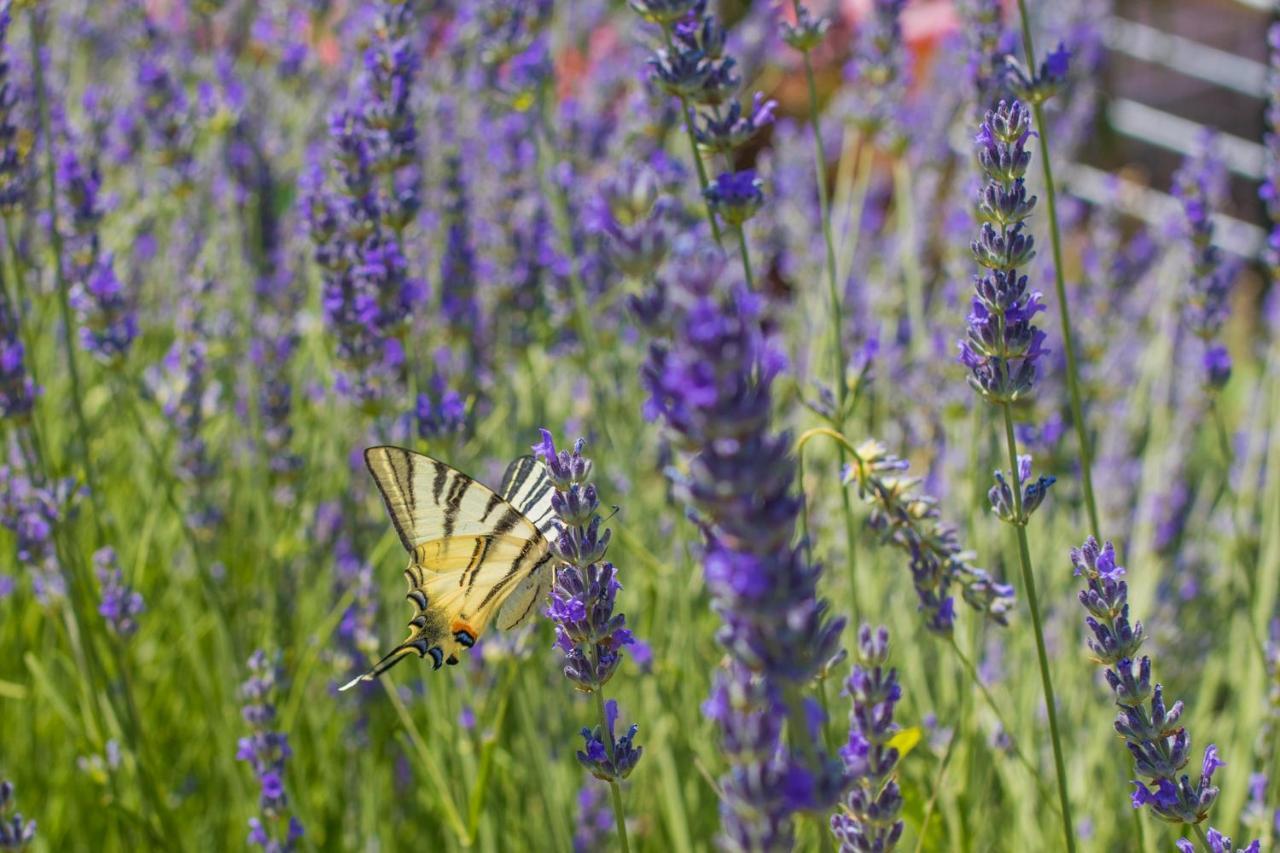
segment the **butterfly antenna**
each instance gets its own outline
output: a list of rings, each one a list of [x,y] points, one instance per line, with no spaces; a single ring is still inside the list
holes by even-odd
[[[612,511],[609,516],[602,520],[605,522],[610,521],[614,516],[618,515],[621,511],[621,507],[614,505],[612,507]]]

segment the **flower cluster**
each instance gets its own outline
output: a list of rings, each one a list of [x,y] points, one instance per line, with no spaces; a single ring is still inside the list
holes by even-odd
[[[844,72],[856,99],[850,109],[854,120],[868,136],[883,138],[890,148],[898,149],[907,142],[901,122],[902,106],[907,94],[906,51],[902,33],[901,18],[907,0],[874,0],[865,27],[859,32],[854,56]]]
[[[219,470],[215,455],[211,454],[205,436],[206,424],[216,411],[222,387],[211,374],[208,356],[210,329],[205,314],[205,307],[216,287],[211,279],[197,276],[190,284],[190,300],[183,304],[183,313],[178,322],[179,333],[157,370],[153,371],[152,383],[160,399],[163,410],[176,432],[178,440],[176,465],[178,475],[191,486],[187,521],[194,533],[204,540],[211,539],[224,516],[215,498],[218,492]]]
[[[895,668],[887,668],[889,635],[884,626],[873,632],[869,625],[863,625],[859,632],[857,658],[846,686],[852,701],[849,739],[841,754],[852,781],[852,786],[841,810],[831,817],[831,829],[845,852],[883,853],[892,850],[902,835],[904,825],[900,817],[903,801],[895,776],[899,752],[890,742],[898,728],[893,720],[895,707],[902,694]]]
[[[95,552],[93,560],[100,587],[100,600],[98,611],[114,634],[122,638],[130,637],[138,628],[137,618],[146,610],[142,595],[125,583],[114,549],[107,545]]]
[[[277,669],[263,650],[257,650],[249,659],[250,676],[240,687],[245,703],[241,712],[252,733],[239,739],[236,758],[251,764],[260,786],[260,806],[263,816],[250,818],[248,842],[271,851],[289,851],[294,849],[297,841],[303,834],[302,826],[295,817],[288,815],[288,803],[283,777],[286,762],[291,753],[286,734],[273,730],[276,716],[275,700]]]
[[[1265,178],[1259,192],[1267,211],[1272,227],[1264,257],[1268,266],[1272,281],[1280,281],[1280,23],[1275,23],[1269,29],[1267,34],[1269,49],[1268,57],[1266,127],[1264,138],[1266,153],[1264,160]]]
[[[24,820],[21,814],[15,811],[14,786],[10,781],[0,781],[0,849],[11,850],[22,850],[33,842],[36,832],[36,820]]]
[[[596,778],[609,782],[615,782],[626,778],[635,767],[643,753],[643,747],[634,746],[634,739],[638,731],[638,724],[633,723],[622,737],[617,737],[615,733],[618,711],[616,700],[609,700],[604,703],[605,715],[605,725],[592,728],[584,727],[581,731],[585,747],[576,753],[577,760]]]
[[[80,322],[79,336],[83,348],[105,363],[116,363],[126,355],[139,331],[136,309],[115,272],[113,256],[101,248],[99,232],[102,217],[101,178],[95,154],[82,159],[71,145],[66,144],[60,154],[57,164],[57,179],[65,212],[62,222],[67,232],[64,236],[65,267],[71,286],[71,301]]]
[[[1042,60],[1038,69],[1031,70],[1018,59],[1011,55],[1005,57],[1005,84],[1012,93],[1023,102],[1034,105],[1042,104],[1064,88],[1070,68],[1071,53],[1062,42]]]
[[[1075,576],[1083,576],[1087,587],[1077,595],[1088,615],[1085,621],[1093,636],[1088,643],[1096,662],[1105,667],[1104,674],[1120,710],[1114,728],[1123,739],[1134,760],[1137,774],[1149,781],[1134,780],[1133,807],[1149,806],[1160,818],[1174,823],[1197,824],[1205,820],[1220,790],[1211,783],[1214,772],[1223,765],[1213,744],[1205,749],[1199,777],[1194,780],[1182,771],[1191,759],[1191,744],[1188,732],[1181,722],[1183,707],[1181,700],[1167,706],[1161,684],[1151,685],[1152,668],[1149,656],[1137,657],[1146,636],[1141,622],[1130,619],[1124,568],[1118,565],[1112,543],[1101,546],[1092,536],[1070,554]]]
[[[955,619],[954,598],[949,594],[952,584],[959,584],[966,602],[997,624],[1004,625],[1014,604],[1014,588],[992,578],[988,572],[971,564],[974,554],[964,549],[955,528],[941,520],[937,499],[920,492],[921,479],[907,475],[908,463],[890,454],[877,441],[869,440],[857,447],[854,460],[844,472],[844,483],[856,483],[859,497],[873,506],[869,527],[880,536],[881,542],[894,546],[906,555],[926,628],[936,634],[951,635]]]
[[[793,4],[796,22],[783,21],[781,28],[782,40],[792,48],[805,53],[810,53],[822,43],[830,26],[831,20],[826,16],[814,17],[806,5],[797,2]]]
[[[967,69],[973,93],[974,104],[982,116],[993,104],[994,94],[1000,82],[999,75],[1003,60],[1000,53],[1001,41],[1004,32],[1002,0],[959,0],[956,5],[967,41]]]
[[[654,336],[641,379],[649,396],[645,414],[663,419],[675,445],[687,453],[687,475],[675,475],[674,492],[695,512],[706,537],[702,561],[714,608],[724,621],[717,637],[730,654],[730,666],[719,673],[706,713],[719,723],[732,768],[721,781],[724,843],[734,849],[789,847],[793,837],[791,813],[806,809],[822,810],[835,803],[843,784],[843,767],[823,754],[805,762],[795,748],[810,739],[810,732],[793,730],[789,749],[781,741],[783,704],[796,707],[798,694],[835,652],[843,620],[830,618],[815,589],[822,568],[807,561],[794,542],[800,502],[793,492],[796,473],[788,434],[771,430],[772,384],[782,360],[760,331],[761,298],[740,286],[727,287],[719,281],[725,262],[722,253],[682,239],[675,246],[675,288],[657,281],[649,295],[633,301],[633,311]]]
[[[1043,475],[1032,481],[1032,458],[1028,455],[1019,455],[1018,460],[1018,469],[1016,481],[1022,489],[1021,498],[1022,516],[1017,515],[1017,505],[1011,484],[1006,480],[1002,471],[998,470],[994,472],[995,484],[988,492],[989,501],[996,516],[1007,523],[1024,524],[1045,499],[1051,486],[1056,482],[1056,478],[1050,475]]]
[[[376,410],[405,374],[404,332],[413,308],[427,296],[424,283],[411,276],[400,235],[421,206],[416,127],[408,106],[416,60],[406,40],[412,24],[410,4],[386,2],[379,5],[362,79],[348,104],[334,111],[329,120],[333,187],[325,187],[323,175],[312,172],[304,176],[304,214],[318,265],[323,269],[323,307],[325,320],[336,340],[340,369],[335,382],[336,390],[370,410]]]
[[[1008,403],[1022,398],[1031,391],[1036,378],[1036,361],[1048,351],[1043,348],[1045,336],[1033,323],[1035,314],[1045,309],[1039,292],[1027,291],[1027,277],[1018,272],[1035,256],[1034,241],[1024,224],[1037,200],[1027,193],[1024,176],[1032,156],[1025,146],[1032,133],[1030,112],[1018,101],[1004,101],[987,113],[976,140],[979,162],[987,180],[975,199],[981,231],[971,246],[973,256],[985,271],[974,279],[975,290],[966,339],[959,343],[961,362],[970,370],[969,384],[990,403]]]
[[[578,795],[573,846],[574,853],[592,853],[608,846],[609,840],[615,825],[614,815],[609,804],[607,790],[602,786],[592,783],[586,783],[580,790]]]
[[[1238,849],[1234,847],[1231,837],[1225,835],[1215,828],[1210,828],[1206,835],[1209,853],[1261,853],[1261,844],[1260,840],[1255,840],[1244,847]],[[1190,840],[1183,838],[1177,840],[1175,844],[1179,853],[1196,853],[1195,846]]]
[[[4,291],[0,288],[0,419],[12,419],[19,422],[25,422],[33,409],[38,391],[28,370],[25,347],[22,341],[19,318]]]
[[[20,100],[17,84],[13,78],[8,52],[8,36],[12,18],[12,3],[6,0],[0,7],[0,211],[10,213],[17,209],[26,197],[30,181],[29,171],[30,163],[27,154],[19,139],[21,124],[18,113]]]
[[[622,649],[634,642],[623,614],[614,612],[617,592],[621,589],[613,564],[603,561],[612,533],[606,528],[602,534],[598,494],[590,481],[591,462],[581,454],[585,442],[579,438],[572,451],[557,451],[550,431],[541,430],[542,441],[532,449],[545,461],[555,492],[551,500],[557,519],[558,534],[551,545],[558,562],[547,614],[555,623],[556,645],[565,656],[564,674],[578,690],[589,693],[598,691],[608,682],[622,661]],[[615,739],[616,703],[606,702],[606,728],[583,729],[585,751],[577,753],[581,763],[600,779],[615,781],[627,777],[643,751],[632,744],[638,727],[633,725],[622,739]]]
[[[657,169],[648,162],[627,160],[603,182],[596,204],[590,209],[596,229],[607,235],[606,247],[612,261],[622,273],[642,281],[657,273],[670,249],[671,225],[676,213],[671,197],[662,192],[665,182]]]
[[[1223,257],[1214,241],[1213,205],[1225,186],[1225,168],[1216,150],[1214,134],[1208,132],[1199,139],[1199,150],[1184,162],[1173,177],[1173,194],[1181,204],[1183,216],[1180,235],[1191,261],[1190,284],[1185,298],[1183,318],[1187,327],[1202,343],[1201,362],[1206,387],[1220,389],[1230,380],[1232,363],[1225,346],[1216,340],[1230,312],[1229,298],[1238,267],[1236,263]]]
[[[135,152],[155,159],[173,188],[181,190],[191,185],[196,172],[195,143],[198,124],[191,100],[182,81],[178,79],[171,69],[183,65],[173,58],[167,34],[144,11],[141,43],[135,48],[138,61],[135,78],[137,100],[131,109],[121,111],[119,118],[124,134],[135,138]]]
[[[55,540],[56,531],[73,517],[75,510],[75,499],[82,494],[68,478],[46,485],[40,485],[13,466],[0,466],[0,525],[13,532],[17,564],[25,565],[31,570],[33,587],[38,600],[45,604],[62,597],[66,591]]]
[[[742,83],[735,58],[726,54],[726,31],[708,10],[706,0],[662,2],[633,1],[632,8],[644,19],[661,27],[666,47],[656,50],[650,62],[654,81],[663,92],[679,99],[699,150],[722,157],[729,171],[722,173],[706,189],[707,201],[728,225],[739,229],[758,209],[763,199],[762,186],[753,171],[734,173],[734,153],[774,120],[775,102],[757,94],[746,108],[738,99],[737,90]]]

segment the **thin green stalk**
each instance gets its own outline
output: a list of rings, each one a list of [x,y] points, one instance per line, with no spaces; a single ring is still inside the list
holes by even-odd
[[[1102,542],[1092,479],[1092,453],[1082,407],[1078,376],[1077,359],[1072,335],[1068,301],[1066,291],[1061,237],[1056,202],[1056,190],[1048,142],[1048,132],[1041,103],[1035,102],[1032,106],[1037,132],[1037,141],[1044,175],[1046,203],[1055,273],[1055,290],[1058,302],[1062,337],[1067,366],[1067,379],[1073,423],[1080,448],[1083,491],[1092,535]],[[1026,61],[1030,70],[1036,67],[1030,23],[1025,0],[1018,0]]]
[[[830,305],[834,363],[833,378],[837,400],[836,430],[842,431],[847,413],[848,383],[846,374],[848,362],[844,346],[843,306],[838,284],[836,253],[832,225],[829,192],[826,179],[827,158],[820,128],[816,83],[810,55],[806,50],[803,54],[809,100],[810,121],[814,142],[815,180],[818,192],[820,215],[825,247],[827,279]],[[845,528],[850,582],[852,592],[851,609],[856,623],[860,618],[858,600],[856,544],[856,532],[848,490],[841,488],[842,514]],[[838,446],[839,470],[843,471],[847,461],[844,446]],[[798,14],[799,2],[794,0],[793,4]]]
[[[754,279],[751,266],[748,246],[745,234],[745,225],[738,225],[736,229],[737,233],[740,252],[746,283],[749,289],[754,291]]]
[[[814,142],[815,174],[818,194],[820,215],[826,255],[826,266],[834,344],[835,363],[834,378],[841,420],[843,419],[848,392],[848,383],[844,380],[847,363],[843,340],[843,308],[838,285],[835,247],[832,228],[829,193],[826,180],[826,168],[827,160],[820,127],[815,77],[809,52],[803,54],[809,100],[810,121]],[[799,2],[794,0],[793,4],[798,14]],[[843,422],[838,428],[843,428]]]
[[[89,450],[89,426],[83,410],[81,385],[74,338],[68,286],[62,267],[63,247],[58,214],[55,157],[47,90],[41,55],[44,44],[44,35],[37,8],[33,5],[30,19],[32,34],[31,42],[32,60],[40,126],[45,145],[50,242],[53,254],[53,262],[71,390],[72,405],[78,428],[78,441],[87,482],[95,508],[95,522],[100,542],[102,538],[101,505],[102,495],[97,486]]]
[[[1014,525],[1017,535],[1022,576],[1034,627],[1038,660],[1052,743],[1063,826],[1067,849],[1071,853],[1076,849],[1071,815],[1067,780],[1057,718],[1057,712],[1029,548],[1022,505],[1022,485],[1018,470],[1017,449],[1011,404],[1005,402],[1002,406],[1014,501]]]
[[[924,304],[924,279],[916,249],[914,195],[914,183],[905,156],[898,156],[893,163],[894,189],[894,202],[899,233],[899,251],[906,288],[907,313],[911,328],[909,347],[913,354],[920,356],[920,347],[926,339],[926,332]]]
[[[620,785],[616,780],[610,778],[609,783],[612,796],[612,803],[619,840],[620,848],[624,853],[629,853],[629,845]],[[616,763],[614,745],[609,735],[609,728],[605,710],[605,705],[601,690],[598,688],[593,691],[600,721],[601,731],[611,763]]]
[[[1210,846],[1209,842],[1204,832],[1199,824],[1192,824],[1192,829],[1204,848],[1208,853],[1212,853],[1214,848]]]
[[[699,182],[707,217],[715,240],[718,246],[723,244],[722,235],[710,202],[706,197],[706,193],[709,183],[708,178],[698,145],[692,118],[687,98],[679,95],[680,109],[690,146],[691,152]],[[668,51],[674,51],[674,46],[670,26],[663,24],[662,29],[663,37]]]

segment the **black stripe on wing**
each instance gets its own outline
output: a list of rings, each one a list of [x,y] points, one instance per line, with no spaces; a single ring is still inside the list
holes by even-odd
[[[512,462],[504,475],[500,494],[533,523],[545,537],[554,531],[556,518],[551,502],[554,489],[549,473],[544,463],[532,456],[524,455]]]

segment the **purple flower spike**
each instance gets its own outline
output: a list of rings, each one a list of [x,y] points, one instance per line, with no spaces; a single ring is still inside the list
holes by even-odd
[[[1103,546],[1090,536],[1079,549],[1072,549],[1071,558],[1075,575],[1084,578],[1086,586],[1077,596],[1087,615],[1085,621],[1092,635],[1088,642],[1094,661],[1104,667],[1104,676],[1112,691],[1119,711],[1113,728],[1124,740],[1138,775],[1130,801],[1134,808],[1148,807],[1164,820],[1174,823],[1198,824],[1205,820],[1220,791],[1212,782],[1215,771],[1224,765],[1215,745],[1210,744],[1203,753],[1199,776],[1194,782],[1185,769],[1192,757],[1189,733],[1181,723],[1183,708],[1182,702],[1167,703],[1160,683],[1152,684],[1151,661],[1147,655],[1138,656],[1146,635],[1141,622],[1130,619],[1124,568],[1117,565],[1115,552],[1110,542]]]
[[[840,751],[852,783],[841,809],[830,820],[831,828],[843,851],[876,851],[886,853],[894,848],[903,833],[905,823],[899,818],[903,801],[896,779],[899,751],[888,744],[898,728],[893,719],[895,706],[902,696],[895,669],[886,667],[889,647],[889,632],[882,627],[874,631],[869,625],[862,625],[859,634],[856,662],[845,687],[853,702],[848,744]]]
[[[1207,388],[1216,390],[1224,387],[1231,375],[1231,359],[1225,348],[1216,341],[1230,313],[1230,295],[1240,266],[1232,259],[1224,258],[1214,242],[1213,208],[1224,191],[1226,176],[1225,167],[1217,148],[1215,135],[1207,132],[1198,141],[1199,150],[1188,158],[1174,175],[1173,194],[1181,203],[1183,214],[1178,233],[1191,262],[1190,285],[1183,307],[1183,319],[1187,329],[1198,338],[1203,349],[1201,360],[1203,381]]]
[[[110,547],[104,547],[96,552],[93,559],[101,590],[101,597],[98,610],[113,633],[123,638],[131,636],[138,628],[137,619],[146,608],[142,595],[125,584],[114,549]]]
[[[249,819],[248,843],[275,853],[288,853],[296,848],[296,843],[303,833],[302,827],[295,817],[288,814],[288,801],[283,776],[287,760],[292,754],[286,734],[274,730],[276,715],[275,701],[277,670],[264,651],[258,650],[249,659],[250,678],[241,685],[241,693],[245,701],[241,714],[252,732],[238,741],[236,759],[249,763],[257,777],[260,788],[259,803],[263,816]]]
[[[1026,194],[1024,174],[1031,158],[1026,146],[1032,132],[1029,112],[1018,101],[1001,102],[995,110],[988,112],[976,140],[979,161],[987,180],[976,199],[976,210],[982,225],[978,238],[971,245],[972,253],[984,271],[974,280],[975,289],[966,338],[959,343],[960,360],[969,370],[969,385],[991,403],[1009,403],[1030,395],[1037,376],[1036,361],[1048,352],[1043,345],[1046,336],[1033,323],[1035,315],[1045,309],[1038,292],[1028,290],[1028,278],[1017,271],[1035,257],[1034,240],[1023,224],[1037,201]]]
[[[730,770],[721,779],[723,844],[734,849],[789,848],[794,838],[792,815],[798,809],[822,810],[835,804],[843,785],[844,769],[834,757],[820,754],[805,761],[797,743],[809,733],[794,731],[790,745],[782,742],[784,707],[798,705],[797,695],[835,654],[843,620],[832,618],[816,594],[820,567],[808,561],[794,541],[801,503],[794,493],[795,465],[789,453],[790,436],[772,430],[772,382],[781,367],[781,357],[760,330],[761,298],[742,287],[722,284],[723,256],[714,250],[683,238],[675,245],[674,285],[658,282],[632,307],[654,337],[641,378],[649,396],[646,412],[663,420],[672,443],[687,453],[687,475],[671,472],[674,494],[687,505],[704,533],[703,567],[713,607],[723,621],[718,637],[729,655],[729,666],[719,671],[705,713],[719,725]]]
[[[14,787],[12,783],[6,780],[0,782],[0,849],[11,850],[24,850],[34,841],[36,833],[36,820],[24,820],[23,815],[15,810]],[[9,11],[5,9],[3,14],[6,19]]]

